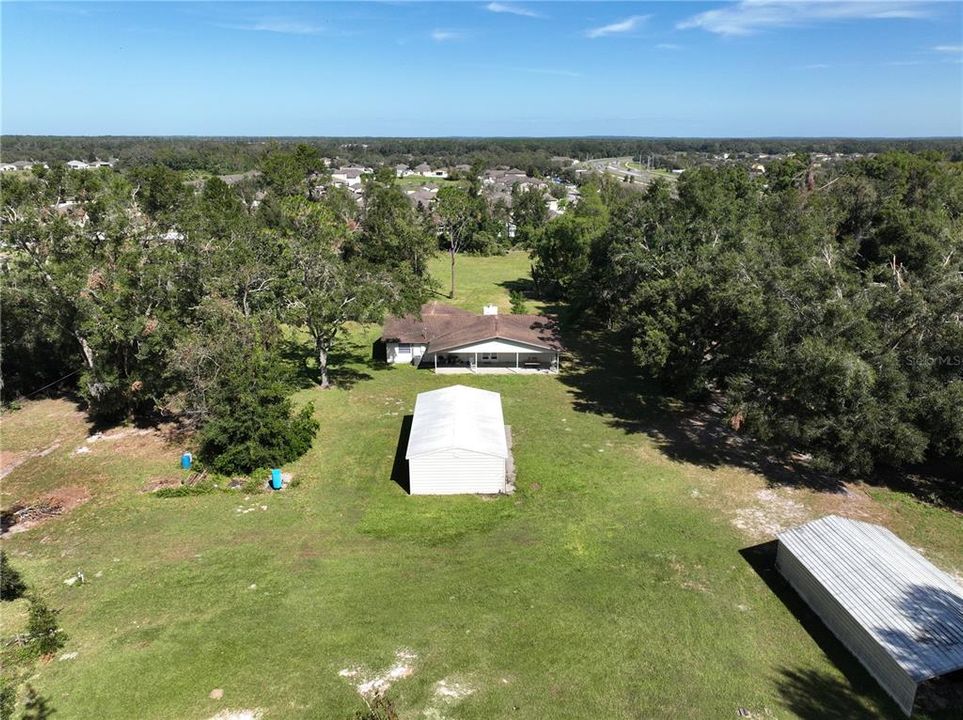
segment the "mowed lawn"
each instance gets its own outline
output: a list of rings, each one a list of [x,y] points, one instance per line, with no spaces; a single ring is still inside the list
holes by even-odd
[[[91,498],[68,514],[4,540],[13,562],[61,613],[72,658],[36,664],[24,675],[51,700],[59,718],[210,719],[223,710],[260,709],[264,719],[348,718],[363,706],[356,685],[383,677],[402,718],[581,718],[728,718],[748,709],[752,717],[805,718],[902,717],[895,706],[768,572],[759,573],[740,551],[771,538],[768,523],[800,522],[828,510],[879,519],[951,572],[963,568],[960,517],[882,490],[854,487],[844,496],[769,486],[765,477],[725,464],[687,461],[652,434],[599,410],[598,385],[614,396],[634,397],[621,381],[587,384],[587,374],[604,372],[572,362],[561,376],[438,376],[408,367],[384,368],[366,360],[376,328],[358,329],[339,352],[338,388],[325,392],[305,386],[296,399],[313,402],[322,427],[311,452],[288,468],[300,485],[277,493],[230,493],[164,499],[142,492],[149,482],[176,476],[181,446],[149,433],[90,443],[87,454],[74,454],[88,432],[82,416],[68,400],[39,400],[3,417],[3,450],[34,454],[10,472],[3,484],[3,507],[61,486],[83,486]],[[391,479],[401,426],[419,392],[459,382],[499,391],[513,435],[519,490],[511,497],[410,497]],[[529,259],[513,254],[499,258],[460,258],[460,305],[474,309],[491,300],[507,308],[507,284],[525,279]],[[3,603],[4,636],[22,624],[22,603]],[[81,570],[85,584],[63,584]]]

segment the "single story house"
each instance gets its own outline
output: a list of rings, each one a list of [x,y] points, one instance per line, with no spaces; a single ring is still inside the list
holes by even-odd
[[[919,688],[926,681],[963,670],[963,587],[883,526],[830,515],[779,534],[776,564],[781,574],[830,630],[880,684],[908,717],[912,712]]]
[[[557,323],[547,316],[521,314],[499,315],[497,306],[487,305],[481,315],[437,302],[432,302],[423,306],[419,314],[387,318],[381,338],[387,362],[392,364],[405,363],[434,369],[438,373],[452,372],[493,373],[557,372],[562,349]]]
[[[431,494],[495,494],[507,491],[507,477],[510,460],[509,448],[500,395],[495,392],[457,385],[422,393],[417,396],[406,453],[409,470],[409,491],[412,495]]]

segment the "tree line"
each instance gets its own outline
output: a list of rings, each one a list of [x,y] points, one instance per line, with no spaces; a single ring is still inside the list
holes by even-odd
[[[963,459],[963,165],[936,154],[895,152],[854,162],[820,175],[802,154],[771,165],[763,178],[753,178],[740,167],[698,168],[682,174],[674,191],[659,181],[639,193],[612,181],[582,188],[583,200],[573,211],[549,222],[532,236],[533,272],[541,293],[567,300],[583,325],[608,328],[623,342],[640,374],[659,384],[667,393],[688,398],[719,398],[732,426],[784,451],[808,454],[817,467],[858,475],[932,459]]]
[[[570,138],[241,138],[149,137],[73,137],[4,135],[0,144],[2,161],[33,160],[60,164],[69,160],[118,159],[124,168],[161,164],[178,171],[201,171],[218,174],[243,172],[257,168],[270,155],[306,144],[326,157],[370,165],[406,163],[412,166],[425,161],[435,167],[480,163],[485,167],[514,166],[533,174],[547,174],[559,170],[558,156],[581,160],[604,157],[652,155],[659,157],[682,152],[707,155],[730,153],[768,154],[805,153],[876,153],[897,150],[912,152],[935,151],[952,160],[963,160],[963,145],[958,138],[902,139],[870,138],[607,138],[578,137]]]
[[[263,165],[262,189],[256,200],[212,177],[195,193],[177,172],[157,164],[120,173],[107,169],[73,172],[57,167],[24,175],[8,173],[2,177],[2,301],[3,395],[8,400],[66,377],[65,383],[74,385],[94,421],[157,415],[176,417],[198,429],[201,457],[220,473],[246,472],[291,460],[309,447],[317,427],[310,407],[294,410],[289,399],[292,383],[284,352],[311,356],[319,384],[329,385],[329,356],[346,323],[379,321],[385,313],[416,310],[433,289],[425,262],[437,249],[437,239],[425,216],[414,209],[387,169],[368,180],[362,208],[348,192],[328,184],[322,157],[316,149],[303,145],[274,153]],[[303,333],[312,340],[308,347],[291,333]]]

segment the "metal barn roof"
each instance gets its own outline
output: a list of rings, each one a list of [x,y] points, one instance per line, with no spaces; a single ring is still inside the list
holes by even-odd
[[[506,458],[508,454],[500,394],[493,392],[460,385],[456,385],[437,390],[421,393],[417,396],[406,459],[446,450],[461,449]]]
[[[831,515],[779,534],[778,539],[833,598],[899,665],[917,683],[963,668],[963,587],[887,529],[877,525]]]

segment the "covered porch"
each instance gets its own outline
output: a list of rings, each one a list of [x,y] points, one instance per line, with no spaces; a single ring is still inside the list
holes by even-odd
[[[561,353],[553,350],[518,347],[505,348],[503,341],[497,349],[475,348],[436,353],[423,359],[422,366],[427,364],[440,374],[474,373],[479,374],[521,374],[558,373]]]

